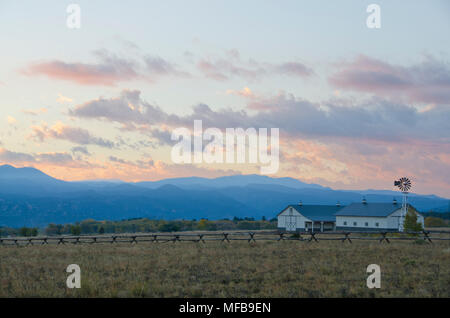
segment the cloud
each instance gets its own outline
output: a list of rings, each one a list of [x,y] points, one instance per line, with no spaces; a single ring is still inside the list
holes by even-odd
[[[83,85],[95,85],[114,86],[121,82],[137,80],[144,80],[152,83],[163,77],[172,76],[170,77],[188,78],[192,77],[191,73],[184,70],[176,64],[158,56],[147,54],[131,58],[117,55],[103,49],[92,52],[95,58],[94,62],[66,61],[56,59],[34,62],[21,70],[22,74],[28,76],[46,76],[52,79],[68,81]],[[250,80],[258,80],[265,76],[280,75],[294,77],[307,78],[314,74],[313,70],[308,66],[298,61],[288,61],[280,63],[273,63],[259,62],[253,59],[242,60],[239,51],[234,49],[226,52],[223,57],[214,57],[208,56],[195,59],[193,55],[189,54],[188,60],[194,62],[198,71],[206,77],[218,81],[224,81],[235,77]],[[59,102],[69,102],[61,94]]]
[[[241,90],[227,90],[226,93],[230,95],[243,96],[241,97],[250,98],[255,98],[256,96],[251,90],[250,88],[246,87],[245,87]]]
[[[86,147],[82,146],[76,146],[78,147],[73,147],[72,146],[71,151],[74,155],[78,153],[79,153],[83,154],[87,156],[91,156],[91,154]]]
[[[160,123],[167,121],[171,117],[159,108],[155,106],[153,106],[141,99],[139,90],[123,90],[119,97],[107,99],[101,98],[89,101],[83,104],[78,105],[73,109],[69,110],[69,115],[82,118],[101,119],[109,121],[113,121],[121,123],[127,126],[130,125],[144,125]]]
[[[72,102],[74,100],[68,97],[63,96],[62,94],[58,94],[58,97],[56,101],[61,104],[68,103]]]
[[[184,77],[190,77],[190,74],[188,72],[180,71],[176,65],[165,60],[160,57],[147,55],[144,59],[145,64],[147,73],[156,76],[161,76],[168,75]]]
[[[35,162],[35,160],[34,156],[24,153],[10,151],[4,148],[0,148],[0,161],[7,162]]]
[[[8,124],[12,125],[16,123],[17,123],[16,117],[15,119],[13,116],[9,116],[8,114],[7,119]]]
[[[228,80],[232,77],[241,77],[246,79],[253,80],[257,79],[265,75],[266,71],[263,67],[258,64],[254,63],[246,65],[240,65],[231,61],[224,59],[210,60],[202,59],[197,63],[197,68],[208,78],[220,81]]]
[[[43,141],[50,138],[57,139],[66,140],[77,144],[84,145],[91,144],[96,145],[102,147],[111,148],[115,147],[114,142],[101,138],[93,136],[90,132],[85,129],[67,126],[60,122],[59,122],[52,126],[48,128],[46,124],[39,126],[33,126],[32,129],[33,130],[32,137],[42,142]]]
[[[113,86],[120,82],[142,79],[152,82],[158,79],[162,76],[170,75],[175,76],[188,77],[189,73],[178,70],[175,65],[159,57],[153,57],[148,55],[142,58],[135,59],[120,57],[105,50],[98,50],[94,52],[97,62],[93,63],[69,62],[58,60],[45,61],[32,63],[20,73],[29,76],[36,76],[43,75],[53,79],[68,81],[83,85],[96,85]],[[67,102],[68,100],[62,96],[60,100]]]
[[[261,110],[251,115],[246,110],[236,111],[228,108],[216,110],[205,104],[200,104],[193,107],[190,115],[180,116],[166,113],[162,110],[147,103],[141,99],[139,91],[123,91],[118,98],[94,100],[77,106],[68,112],[73,116],[85,118],[98,119],[121,123],[129,129],[141,130],[151,132],[156,125],[165,125],[171,127],[192,127],[194,120],[202,120],[204,127],[217,127],[221,129],[237,127],[246,128],[250,127],[279,128],[282,133],[292,136],[315,138],[331,138],[370,139],[402,142],[415,139],[437,143],[450,143],[450,123],[447,119],[450,105],[438,105],[426,111],[420,111],[416,108],[402,103],[396,103],[382,99],[374,98],[358,103],[346,100],[334,100],[317,103],[298,98],[291,94],[282,93],[271,98],[258,100],[258,104]]]
[[[159,144],[162,145],[173,145],[174,141],[171,138],[171,131],[169,130],[153,129],[149,132],[149,136],[153,137],[154,139],[158,140]]]
[[[304,64],[296,61],[289,61],[277,64],[272,63],[258,62],[253,59],[243,60],[241,59],[239,51],[235,50],[229,50],[224,57],[205,57],[198,60],[196,67],[205,77],[219,81],[225,81],[235,77],[239,78],[243,78],[247,80],[258,80],[265,76],[278,75],[283,75],[295,77],[306,78],[314,74],[313,70]]]
[[[15,152],[4,148],[0,148],[0,161],[7,163],[23,163],[27,164],[38,163],[55,164],[62,165],[70,163],[74,163],[72,156],[70,154],[63,152],[32,153],[30,155],[29,153]]]
[[[136,67],[134,62],[102,52],[97,52],[97,59],[100,60],[96,63],[66,62],[58,60],[47,61],[34,63],[28,66],[28,68],[22,71],[23,74],[29,76],[44,75],[50,78],[74,82],[83,85],[101,85],[112,86],[121,81],[132,80],[138,78],[138,74],[135,69]]]
[[[22,112],[28,115],[36,116],[43,113],[45,113],[49,110],[48,109],[43,107],[37,110],[32,110],[30,109],[26,110],[22,110]]]
[[[450,64],[446,61],[440,61],[428,55],[421,63],[409,66],[403,66],[391,64],[386,62],[363,55],[359,55],[353,61],[341,64],[338,71],[329,77],[329,82],[334,86],[338,88],[349,90],[369,93],[384,97],[394,98],[403,97],[410,102],[433,103],[439,103],[450,104]]]
[[[275,67],[278,73],[292,76],[303,77],[307,77],[313,75],[314,73],[312,69],[301,63],[297,62],[287,62],[276,66]]]
[[[39,153],[35,155],[36,160],[39,162],[43,163],[56,164],[61,165],[71,163],[73,162],[73,159],[71,155],[67,153],[61,153],[54,152],[50,153]]]

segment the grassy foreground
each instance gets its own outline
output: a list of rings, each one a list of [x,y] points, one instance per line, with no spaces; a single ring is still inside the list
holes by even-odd
[[[396,242],[391,244],[361,241],[352,244],[328,241],[316,243],[286,241],[282,242],[234,242],[230,244],[218,242],[196,243],[140,243],[136,245],[125,244],[68,245],[60,246],[53,245],[20,247],[10,246],[0,246],[0,297],[301,297],[450,297],[450,242],[437,242],[433,244],[416,244],[412,242]],[[81,289],[66,289],[66,267],[73,262],[81,267]],[[373,263],[381,266],[381,289],[370,289],[366,288],[367,266]]]

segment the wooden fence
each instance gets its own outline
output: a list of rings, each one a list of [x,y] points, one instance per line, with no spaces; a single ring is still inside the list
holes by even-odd
[[[296,233],[273,231],[255,231],[239,232],[190,233],[162,233],[128,234],[90,235],[68,236],[23,237],[0,237],[0,245],[14,245],[18,246],[23,245],[68,244],[123,243],[132,243],[136,244],[140,242],[166,243],[169,242],[189,242],[206,243],[206,241],[217,241],[227,243],[234,241],[246,241],[250,243],[260,241],[300,241],[304,242],[337,241],[352,243],[353,240],[369,240],[389,243],[396,240],[420,240],[429,243],[433,243],[433,241],[450,241],[450,231],[395,232],[363,232],[359,231],[349,232],[304,232]]]

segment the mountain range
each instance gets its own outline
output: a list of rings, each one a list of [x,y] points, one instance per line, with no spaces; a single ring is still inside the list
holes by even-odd
[[[275,178],[257,175],[238,175],[222,177],[212,179],[196,177],[164,179],[165,180],[129,183],[118,180],[102,180],[69,182],[56,179],[32,167],[18,168],[3,164],[0,168],[0,226],[18,227],[25,226],[43,227],[50,223],[71,223],[87,219],[106,220],[117,220],[144,217],[155,219],[195,219],[206,218],[210,220],[237,217],[272,218],[288,204],[294,204],[300,201],[304,204],[334,204],[338,202],[342,205],[360,201],[363,196],[370,202],[391,202],[394,196],[401,203],[401,196],[399,192],[384,190],[336,190],[316,184],[305,183],[293,178]],[[426,195],[410,194],[408,201],[420,211],[432,211],[445,212],[449,207],[448,199],[433,195]]]

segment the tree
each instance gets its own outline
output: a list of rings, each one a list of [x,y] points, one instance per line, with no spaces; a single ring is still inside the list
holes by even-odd
[[[159,226],[159,230],[162,232],[175,232],[180,230],[180,227],[177,225],[171,222],[170,223],[166,223]]]
[[[76,226],[71,226],[70,229],[70,233],[73,235],[80,235],[81,233],[81,227],[78,225],[74,225]]]
[[[22,236],[28,237],[33,236],[37,236],[38,232],[38,230],[37,228],[33,228],[23,227],[19,229],[19,235]]]
[[[19,229],[19,235],[22,236],[29,236],[27,235],[28,229],[25,227],[23,227]]]
[[[409,208],[405,217],[404,224],[404,229],[405,231],[418,232],[423,230],[422,226],[423,225],[416,220],[418,220],[417,213],[414,209]]]
[[[201,219],[198,223],[198,229],[202,230],[206,230],[208,223],[209,222],[205,219]]]

